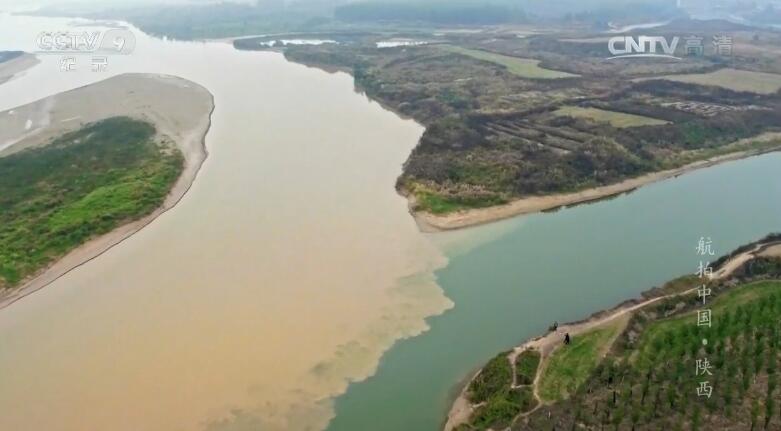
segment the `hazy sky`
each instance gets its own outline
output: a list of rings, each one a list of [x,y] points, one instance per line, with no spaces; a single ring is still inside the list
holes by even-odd
[[[131,6],[159,5],[164,4],[201,4],[230,2],[237,3],[255,3],[257,0],[101,0],[97,1],[93,0],[0,0],[0,10],[7,11],[33,10],[39,7],[55,5],[59,6],[72,5],[79,9],[98,9],[102,7]],[[642,0],[583,0],[574,2],[591,5],[605,3],[612,4],[624,2],[630,3]],[[529,3],[533,8],[543,4],[554,6],[560,0],[517,0],[519,4]],[[287,3],[324,3],[343,4],[350,1],[344,0],[286,0]],[[445,2],[449,0],[373,0],[388,2],[419,2],[423,3],[438,2]],[[475,0],[479,1],[488,1],[501,2],[509,0]],[[572,3],[572,0],[561,0],[562,3]],[[373,1],[371,0],[354,0],[358,1]],[[701,0],[686,0],[690,1],[703,1]]]
[[[0,0],[0,10],[5,11],[15,11],[34,10],[41,7],[54,5],[61,6],[74,5],[74,7],[83,6],[89,6],[93,8],[97,6],[113,7],[120,6],[135,6],[169,4],[200,4],[225,2],[225,0],[102,0],[98,1],[80,0]],[[229,0],[230,2],[239,3],[250,3],[254,1],[250,0]]]

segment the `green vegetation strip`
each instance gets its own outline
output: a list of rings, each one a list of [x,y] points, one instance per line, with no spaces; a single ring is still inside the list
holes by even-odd
[[[653,118],[643,116],[604,110],[596,108],[586,108],[575,106],[566,106],[554,111],[555,115],[589,119],[598,122],[608,123],[612,126],[618,128],[625,128],[641,126],[653,126],[669,124],[669,121],[660,120]]]
[[[416,197],[416,210],[421,211],[425,211],[434,214],[441,215],[468,209],[482,208],[505,204],[509,201],[499,194],[488,192],[477,193],[458,195],[454,194],[440,193],[422,184],[409,181],[405,187]]]
[[[577,77],[578,75],[543,68],[539,66],[540,61],[538,60],[515,57],[480,50],[470,49],[457,46],[444,46],[443,48],[450,52],[497,64],[506,68],[509,72],[524,78],[537,79],[552,79]]]
[[[669,75],[663,78],[673,81],[703,85],[715,86],[735,91],[740,91],[766,95],[776,93],[781,87],[781,74],[758,72],[726,68],[709,73],[697,74]]]
[[[613,322],[609,325],[572,337],[571,345],[563,345],[552,354],[547,365],[544,369],[539,384],[539,393],[541,398],[547,401],[556,401],[568,398],[590,375],[600,362],[602,354],[618,334],[623,327],[622,322]]]
[[[145,216],[161,205],[183,168],[183,157],[177,149],[164,147],[154,142],[155,129],[151,124],[124,117],[115,117],[92,124],[56,139],[48,146],[28,150],[0,158],[0,287],[12,287],[58,258],[95,236],[106,233],[125,223]]]

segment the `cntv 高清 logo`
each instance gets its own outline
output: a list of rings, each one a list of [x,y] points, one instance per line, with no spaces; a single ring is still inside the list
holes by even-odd
[[[634,58],[661,58],[676,59],[680,60],[681,58],[674,55],[680,38],[676,36],[669,40],[665,37],[659,36],[617,36],[609,39],[608,44],[609,52],[613,55],[607,59]]]

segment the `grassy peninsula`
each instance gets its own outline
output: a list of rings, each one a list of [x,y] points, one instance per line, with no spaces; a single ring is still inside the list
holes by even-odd
[[[781,359],[781,235],[773,235],[716,261],[716,276],[705,285],[711,291],[705,307],[697,293],[703,282],[697,277],[685,276],[644,294],[643,299],[629,302],[607,312],[598,313],[588,320],[555,328],[548,334],[493,358],[469,384],[463,394],[471,405],[471,411],[447,429],[468,430],[508,429],[515,431],[564,430],[703,430],[720,429],[743,430],[769,430],[781,427],[779,373]],[[711,327],[697,325],[697,310],[712,310]],[[704,379],[713,387],[712,397],[699,396],[696,390]],[[709,374],[695,372],[704,357],[710,365]],[[572,335],[570,345],[563,342],[565,332]]]
[[[0,288],[12,288],[44,268],[55,260],[92,238],[108,232],[125,223],[145,216],[161,205],[183,169],[183,155],[173,144],[155,140],[156,129],[151,123],[126,117],[112,117],[83,127],[56,139],[48,145],[19,152],[0,158]]]

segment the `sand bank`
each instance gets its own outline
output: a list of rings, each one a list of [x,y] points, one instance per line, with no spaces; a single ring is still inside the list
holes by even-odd
[[[95,121],[116,116],[128,116],[148,121],[154,124],[157,130],[156,139],[164,139],[174,142],[183,153],[185,161],[184,169],[162,206],[143,218],[119,227],[107,234],[93,239],[73,250],[16,288],[0,292],[0,309],[42,288],[77,267],[91,260],[140,230],[177,203],[189,189],[207,155],[204,138],[210,126],[210,119],[214,106],[211,94],[201,86],[177,77],[147,74],[124,74],[87,86],[42,99],[32,103],[0,113],[0,157],[30,148],[46,145],[53,139]]]
[[[484,224],[520,215],[540,212],[566,206],[594,201],[631,191],[646,185],[672,178],[700,169],[769,152],[781,150],[781,145],[770,149],[739,151],[691,163],[675,169],[651,173],[614,184],[589,189],[578,192],[529,197],[516,200],[504,205],[484,208],[465,210],[443,215],[437,215],[426,212],[413,211],[414,216],[421,230],[425,232],[433,232],[458,229]],[[780,135],[769,133],[753,140],[760,140],[779,139]],[[737,142],[731,145],[741,145]],[[415,203],[411,200],[411,207]]]

